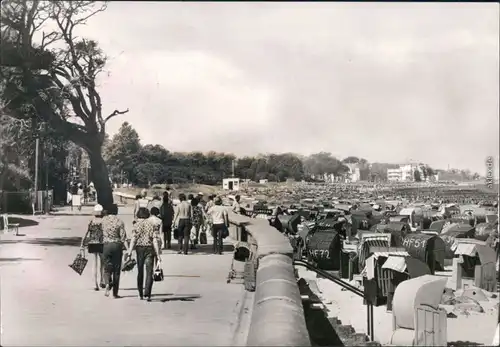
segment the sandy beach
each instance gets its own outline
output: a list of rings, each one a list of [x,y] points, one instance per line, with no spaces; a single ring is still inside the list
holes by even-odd
[[[460,341],[468,341],[476,344],[489,345],[491,344],[495,331],[497,325],[498,293],[490,293],[483,290],[484,294],[488,297],[488,301],[481,301],[480,303],[484,310],[484,313],[468,312],[464,314],[453,310],[453,306],[449,305],[440,305],[449,312],[453,312],[456,318],[448,318],[447,323],[448,343]],[[299,275],[308,281],[315,280],[320,293],[320,297],[327,308],[329,317],[338,317],[343,324],[351,324],[358,333],[366,333],[367,312],[362,299],[349,291],[345,291],[340,287],[327,279],[317,278],[315,273],[300,268]],[[379,342],[383,345],[389,345],[392,334],[392,313],[386,311],[386,306],[374,307],[374,326],[375,340]],[[463,280],[464,284],[472,285],[471,280]],[[454,296],[459,296],[462,291],[457,291]],[[449,279],[446,287],[450,287],[451,279]],[[438,273],[445,276],[449,273]],[[497,298],[491,298],[495,294]]]

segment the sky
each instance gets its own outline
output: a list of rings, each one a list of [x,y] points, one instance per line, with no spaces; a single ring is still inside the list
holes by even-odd
[[[99,81],[105,112],[129,108],[130,112],[109,122],[108,133],[114,134],[124,120],[131,123],[138,132],[144,144],[160,144],[172,151],[211,151],[232,152],[239,156],[273,152],[292,152],[304,154],[327,151],[341,159],[350,155],[366,158],[369,162],[399,163],[412,160],[426,163],[436,168],[462,168],[486,174],[485,157],[491,155],[498,159],[499,147],[499,5],[492,3],[301,3],[229,2],[225,3],[147,2],[111,2],[106,11],[92,18],[78,34],[97,40],[110,57],[105,75]]]

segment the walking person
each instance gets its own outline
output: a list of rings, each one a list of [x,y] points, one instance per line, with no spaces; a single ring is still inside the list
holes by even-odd
[[[162,245],[164,244],[162,232],[162,221],[160,217],[160,212],[159,208],[156,207],[152,207],[150,211],[150,216],[148,219],[154,227],[154,230],[157,235],[159,253],[161,256]],[[155,265],[156,267],[156,263],[157,259],[155,259]]]
[[[214,200],[215,196],[213,195],[209,195],[208,198],[208,200],[204,207],[205,212],[209,212],[208,211],[212,206],[214,206]]]
[[[178,254],[184,253],[186,255],[188,254],[189,242],[191,227],[192,213],[192,209],[191,205],[187,200],[185,194],[181,193],[178,198],[179,198],[180,202],[176,209],[173,221],[173,226],[178,229],[179,234],[178,237],[178,241],[179,247]]]
[[[232,212],[238,214],[242,213],[241,212],[240,197],[240,195],[236,195],[234,201],[232,205]]]
[[[105,296],[109,296],[110,289],[112,289],[114,299],[115,298],[120,298],[118,294],[119,290],[120,277],[123,253],[123,250],[128,248],[127,238],[123,221],[117,217],[118,209],[117,204],[113,204],[109,209],[108,214],[102,218],[103,242],[103,256],[105,272],[105,279],[106,287]]]
[[[174,210],[173,206],[172,201],[167,194],[163,196],[163,202],[160,208],[160,217],[162,221],[163,246],[164,249],[171,249],[172,226],[174,215]]]
[[[82,251],[87,244],[89,254],[94,254],[92,272],[96,291],[99,291],[99,287],[105,288],[104,279],[104,264],[102,260],[103,250],[103,231],[102,226],[103,208],[100,204],[94,205],[94,217],[89,223],[86,234],[82,239],[81,246]]]
[[[192,225],[190,237],[191,249],[196,249],[199,239],[199,233],[201,229],[205,222],[205,214],[201,205],[197,197],[196,197],[191,200],[192,216],[191,223]]]
[[[134,218],[137,218],[137,214],[140,208],[148,208],[149,202],[149,201],[147,198],[147,190],[145,189],[143,189],[140,195],[136,197],[136,202],[134,208]]]
[[[213,250],[214,254],[223,254],[223,240],[224,236],[227,232],[227,228],[229,228],[229,220],[228,213],[226,209],[222,204],[222,200],[218,196],[214,201],[214,206],[211,207],[208,212],[212,220]]]
[[[148,207],[150,210],[154,207],[160,208],[162,204],[162,200],[158,194],[155,194],[152,199],[149,203]]]
[[[159,247],[158,234],[155,230],[155,226],[149,218],[151,214],[147,208],[140,208],[137,215],[138,219],[134,227],[128,255],[130,257],[134,249],[136,250],[136,257],[138,270],[137,281],[137,287],[140,301],[146,296],[147,302],[151,301],[151,295],[153,283],[154,261],[156,256],[159,265],[161,262]],[[145,281],[145,289],[144,286],[144,279]],[[144,273],[144,267],[146,271]]]
[[[33,216],[35,216],[36,212],[36,205],[37,195],[33,188],[31,188],[29,189],[30,199],[32,211]]]

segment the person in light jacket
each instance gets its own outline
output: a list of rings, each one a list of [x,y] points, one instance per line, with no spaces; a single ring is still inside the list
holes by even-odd
[[[218,197],[214,200],[214,205],[210,208],[207,214],[210,216],[212,224],[213,248],[214,254],[223,254],[223,239],[229,227],[229,219],[227,210],[222,204],[222,200]]]

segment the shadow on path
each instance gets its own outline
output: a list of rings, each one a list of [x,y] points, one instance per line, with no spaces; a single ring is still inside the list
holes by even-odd
[[[15,244],[19,243],[36,245],[45,246],[72,246],[79,247],[81,243],[82,237],[60,237],[58,238],[39,238],[19,240],[0,240],[0,244]]]
[[[9,216],[8,219],[9,224],[19,224],[19,228],[26,227],[36,226],[40,224],[39,223],[38,221],[26,218],[17,217]],[[2,225],[2,229],[3,227],[3,219],[2,222],[0,222]]]
[[[15,258],[0,258],[0,263],[5,262],[12,262],[29,261],[39,261],[43,259],[37,258],[27,258],[17,257]]]
[[[188,253],[197,254],[205,254],[203,255],[209,254],[213,254],[213,245],[211,244],[206,244],[202,245],[199,245],[195,246],[198,248],[194,249],[190,249]],[[226,253],[232,253],[234,250],[234,246],[230,244],[227,244],[223,245],[223,252]],[[174,245],[173,250],[178,248],[174,248],[175,246]]]
[[[201,298],[201,294],[183,294],[165,293],[151,294],[152,302],[160,302],[165,303],[163,302],[178,301],[194,301],[197,299]],[[126,295],[120,295],[121,298],[138,298],[138,294],[128,294]],[[136,288],[120,288],[120,291],[124,290],[128,290],[128,291],[132,290],[136,291]]]
[[[160,302],[162,303],[174,301],[194,301],[197,299],[201,298],[201,295],[197,294],[192,295],[188,294],[185,295],[181,294],[177,294],[172,296],[165,298],[160,299],[152,298],[152,302]]]

